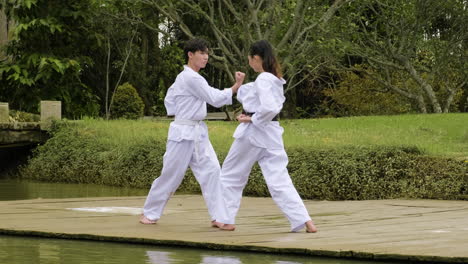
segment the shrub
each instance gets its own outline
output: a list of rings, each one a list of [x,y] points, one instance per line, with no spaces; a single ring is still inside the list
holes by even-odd
[[[40,115],[31,113],[24,112],[22,111],[10,110],[9,114],[10,116],[10,120],[18,122],[39,122],[40,120]]]
[[[142,98],[138,95],[137,91],[131,84],[125,83],[117,88],[116,92],[115,92],[113,104],[111,110],[111,114],[113,118],[136,119],[143,116],[144,110],[144,104]]]

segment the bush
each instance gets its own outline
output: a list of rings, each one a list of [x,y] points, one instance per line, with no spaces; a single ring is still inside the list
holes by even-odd
[[[143,116],[144,110],[144,104],[142,98],[138,94],[136,89],[129,83],[125,83],[117,88],[116,92],[115,92],[113,104],[111,110],[111,115],[113,118],[136,119]]]
[[[31,113],[24,112],[22,111],[10,110],[9,114],[10,116],[10,120],[17,122],[39,122],[40,120],[40,115]]]
[[[313,149],[295,148],[287,149],[289,160],[288,170],[299,193],[303,199],[348,200],[403,198],[456,199],[461,199],[468,194],[467,162],[448,158],[427,156],[415,147],[385,147],[381,146],[367,147],[356,147]],[[38,147],[27,165],[20,169],[20,173],[23,178],[57,182],[92,183],[110,185],[149,188],[154,179],[159,176],[162,168],[162,160],[165,150],[165,138],[159,137],[146,138],[132,143],[116,146],[106,141],[95,130],[81,127],[69,122],[60,122],[52,132],[53,136],[43,145]],[[259,167],[255,165],[243,194],[253,196],[270,196]],[[199,193],[201,189],[189,169],[178,191],[188,193]],[[218,153],[221,162],[228,153]]]

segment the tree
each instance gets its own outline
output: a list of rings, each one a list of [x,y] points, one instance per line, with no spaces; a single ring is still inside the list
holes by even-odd
[[[11,14],[9,13],[10,9],[8,7],[7,2],[8,1],[4,0],[0,2],[0,49],[1,47],[0,54],[0,60],[4,60],[5,56],[3,48],[8,42],[10,40],[11,34],[11,30],[15,22],[11,20]]]
[[[327,56],[321,51],[320,36],[327,31],[326,26],[340,8],[352,0],[337,0],[333,1],[319,0],[310,1],[300,0],[295,1],[289,0],[278,1],[226,0],[219,1],[203,0],[199,1],[193,0],[136,0],[136,1],[155,8],[165,17],[179,28],[186,38],[192,38],[196,36],[204,36],[213,41],[211,64],[224,72],[231,83],[233,79],[233,71],[238,70],[249,71],[246,57],[250,46],[255,40],[268,39],[276,49],[282,62],[287,81],[286,92],[293,91],[305,80],[311,77],[318,69],[317,65],[323,65],[329,62]],[[153,26],[147,26],[157,31]],[[131,3],[135,0],[126,0]]]
[[[95,61],[95,66],[84,74],[83,81],[92,85],[95,92],[102,100],[101,110],[107,117],[112,110],[112,98],[116,88],[123,82],[129,82],[135,85],[145,104],[145,113],[149,115],[155,112],[162,115],[163,101],[166,91],[183,65],[182,53],[171,33],[172,27],[163,27],[164,23],[157,9],[134,1],[96,0],[97,4],[93,14],[93,31],[97,34],[99,41],[99,49],[92,55]]]
[[[468,32],[466,27],[468,2],[461,0],[450,0],[444,1],[428,0],[381,0],[377,1],[363,0],[349,5],[343,13],[344,23],[348,29],[341,37],[345,41],[344,45],[348,54],[352,60],[359,60],[371,66],[372,71],[367,71],[354,67],[350,62],[351,70],[358,71],[367,74],[388,89],[416,102],[420,112],[424,113],[428,112],[427,105],[430,105],[432,112],[439,113],[449,111],[455,97],[466,84],[467,80],[467,54],[466,43]],[[404,75],[409,81],[401,82],[391,77],[397,75]]]
[[[87,114],[97,113],[97,99],[86,85],[81,82],[80,77],[83,69],[92,66],[93,60],[83,51],[94,47],[94,40],[88,31],[91,2],[87,0],[61,1],[57,0],[26,0],[20,1],[10,0],[4,1],[3,6],[11,15],[16,24],[14,30],[14,37],[8,44],[6,52],[8,59],[1,62],[0,67],[0,75],[2,100],[7,100],[16,109],[30,111],[36,111],[40,100],[58,100],[63,101],[65,116],[76,117]]]
[[[324,114],[335,116],[349,116],[372,115],[379,115],[402,114],[407,113],[412,111],[411,104],[403,97],[397,93],[393,93],[371,78],[366,74],[360,74],[357,72],[346,71],[340,73],[337,84],[333,85],[323,90],[324,94],[332,99],[332,104],[324,100]],[[399,76],[391,76],[395,80],[402,81]],[[366,72],[372,72],[372,69],[365,69]]]

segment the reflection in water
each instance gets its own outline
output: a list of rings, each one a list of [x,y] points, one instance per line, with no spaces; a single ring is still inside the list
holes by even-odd
[[[60,261],[60,250],[61,252],[59,245],[50,244],[46,243],[40,243],[38,246],[38,251],[37,251],[40,262],[41,263],[59,263]]]
[[[125,264],[129,263],[136,264],[142,264],[147,263],[145,253],[148,248],[138,245],[110,243],[82,241],[20,237],[0,236],[0,264],[28,264],[32,263],[49,264],[79,264],[83,263],[104,264]]]
[[[156,250],[147,251],[146,254],[148,258],[148,264],[169,264],[182,263],[205,264],[244,264],[238,257],[232,256],[221,256],[207,255],[203,255],[199,253],[201,251],[197,251],[190,249],[185,249],[183,254],[175,254],[174,252],[164,251],[154,251]],[[254,263],[260,263],[259,261]],[[181,250],[175,250],[178,251],[183,251]]]
[[[200,264],[242,264],[242,263],[239,258],[231,256],[203,256],[202,261]]]
[[[219,251],[185,248],[157,247],[149,245],[144,245],[90,241],[83,241],[39,238],[6,236],[0,235],[0,264],[29,264],[33,263],[46,264],[81,264],[85,263],[100,264],[214,264],[385,264],[390,262],[375,262],[369,261],[325,258],[305,257],[286,255],[281,255],[241,252]]]
[[[170,252],[158,251],[147,251],[146,254],[148,258],[148,263],[151,264],[168,264],[175,263],[171,257],[170,258],[171,253]]]

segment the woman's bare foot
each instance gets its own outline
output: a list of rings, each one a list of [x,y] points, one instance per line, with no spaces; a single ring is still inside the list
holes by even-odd
[[[156,224],[157,220],[151,220],[147,218],[147,217],[142,214],[139,221],[141,224],[145,224],[149,225],[152,224]]]
[[[229,231],[234,231],[235,229],[235,225],[233,224],[224,224],[218,228],[222,229],[220,230]]]
[[[317,229],[312,220],[310,220],[305,223],[306,227],[306,232],[309,233],[316,233],[317,231]]]
[[[220,222],[217,222],[216,220],[212,220],[214,221],[211,221],[211,226],[217,228],[219,228],[223,226],[224,224]]]

